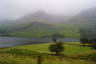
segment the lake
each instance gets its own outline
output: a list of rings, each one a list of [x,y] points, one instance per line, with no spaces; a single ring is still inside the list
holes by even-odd
[[[27,38],[23,37],[0,37],[0,48],[6,47],[10,47],[14,46],[23,45],[33,44],[44,43],[52,42],[52,38],[29,38],[25,37]],[[78,42],[79,40],[79,38],[59,38],[56,40],[60,41],[65,42]]]

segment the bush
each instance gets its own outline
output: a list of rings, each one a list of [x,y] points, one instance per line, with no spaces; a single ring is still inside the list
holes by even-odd
[[[56,56],[57,55],[64,51],[63,43],[62,42],[58,42],[58,43],[53,44],[49,46],[49,51],[54,52],[55,52]]]
[[[89,40],[86,38],[82,38],[80,39],[80,43],[81,43],[85,46],[86,43],[89,43]]]

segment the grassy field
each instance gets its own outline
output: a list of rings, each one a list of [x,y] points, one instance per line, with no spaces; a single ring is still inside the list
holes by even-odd
[[[48,63],[53,64],[96,64],[96,51],[90,48],[91,47],[84,47],[79,45],[81,44],[77,42],[73,43],[71,41],[71,44],[79,44],[77,45],[72,45],[64,44],[65,49],[63,53],[65,55],[61,56],[53,56],[48,54],[52,54],[51,53],[50,51],[49,53],[48,46],[54,43],[37,44],[31,45],[29,45],[19,46],[7,48],[1,48],[0,51],[0,64],[37,64],[37,60],[38,56],[41,56],[42,60],[42,64],[50,64]]]
[[[8,33],[9,36],[13,36],[24,37],[38,37],[47,36],[51,36],[58,33],[59,34],[66,37],[73,38],[79,38],[80,36],[79,29],[76,25],[70,24],[64,24],[64,23],[61,25],[62,24],[58,25],[60,24],[56,25],[51,25],[51,27],[49,23],[48,25],[50,26],[46,26],[45,22],[44,24],[39,24],[38,26],[34,26],[30,25],[32,26],[25,28],[22,27],[24,27],[28,25],[28,23],[26,24],[21,24],[17,25],[19,24],[15,25],[15,27],[14,26],[10,28],[9,32]],[[14,27],[22,28],[23,29],[20,29],[18,30]],[[12,32],[10,32],[11,29]],[[6,27],[6,29],[7,29],[7,28]]]
[[[50,29],[52,30],[48,29],[44,28],[46,29],[42,29],[42,32],[41,29],[31,29],[17,32],[13,32],[9,33],[10,36],[14,36],[25,37],[38,37],[47,36],[51,36],[55,34],[53,33],[60,33],[58,34],[62,35],[66,37],[73,38],[73,37],[75,38],[79,38],[80,37],[80,33],[76,30],[71,30],[71,28],[69,29],[62,29],[55,31],[57,30]]]

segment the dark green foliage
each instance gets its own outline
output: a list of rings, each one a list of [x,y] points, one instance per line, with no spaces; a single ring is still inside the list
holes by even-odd
[[[53,37],[55,38],[52,38],[53,42],[57,43],[55,42],[57,42],[57,38]]]
[[[53,43],[54,41],[56,44],[58,36],[55,34],[52,36]]]
[[[7,59],[8,60],[0,59],[0,64],[17,64],[15,60],[11,60]]]
[[[58,43],[53,44],[49,46],[49,51],[54,52],[55,52],[56,56],[57,55],[64,51],[63,43],[62,42],[58,42]]]
[[[8,36],[8,34],[7,30],[3,29],[1,30],[0,31],[0,36]]]
[[[96,49],[96,39],[91,39],[83,38],[79,40],[81,41],[80,42],[85,46],[86,43],[94,49]]]
[[[96,49],[96,39],[92,39],[92,41],[91,45],[93,49]]]
[[[40,53],[36,51],[32,51],[25,49],[9,49],[11,50],[7,50],[4,52],[5,51],[1,52],[0,53],[7,53],[12,54],[18,56],[31,56],[36,55],[40,55]]]
[[[92,61],[96,61],[96,53],[91,53],[93,54],[83,55],[78,57],[78,58],[83,59],[87,59]]]
[[[90,41],[86,38],[82,38],[80,39],[80,43],[82,43],[85,47],[85,44],[89,42]]]

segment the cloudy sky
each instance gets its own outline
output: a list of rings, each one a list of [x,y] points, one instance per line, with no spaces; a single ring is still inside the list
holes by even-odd
[[[66,16],[67,15],[73,15],[85,9],[91,8],[95,8],[96,6],[96,0],[0,0],[0,18],[6,18],[15,19],[27,14],[35,12],[38,10],[42,10],[49,14],[53,14],[58,15],[56,14],[61,14]]]

